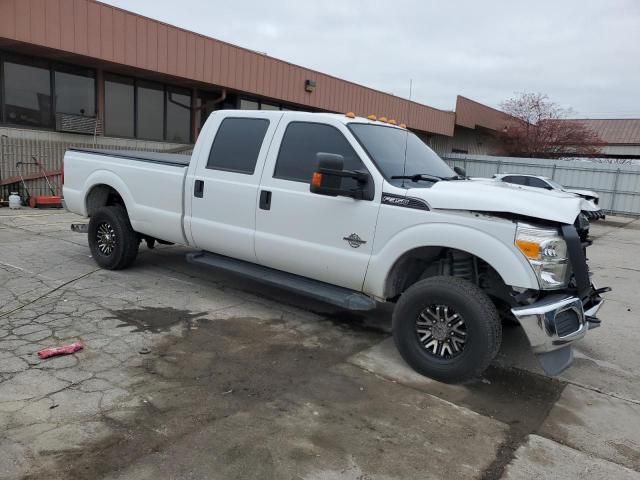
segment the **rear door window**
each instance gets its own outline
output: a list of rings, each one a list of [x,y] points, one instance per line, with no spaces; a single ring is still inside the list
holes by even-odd
[[[241,173],[250,175],[254,173],[257,160],[266,132],[269,126],[269,120],[257,118],[226,118],[222,122],[218,130],[210,152],[206,168]]]

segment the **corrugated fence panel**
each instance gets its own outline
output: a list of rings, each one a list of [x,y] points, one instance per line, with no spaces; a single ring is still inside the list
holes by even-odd
[[[609,213],[640,216],[640,165],[624,165],[601,163],[595,161],[577,160],[572,161],[547,159],[502,157],[475,155],[452,154],[448,153],[444,160],[451,166],[460,166],[464,168],[469,176],[490,178],[497,173],[512,173],[540,175],[546,176],[567,187],[592,190],[600,195],[600,207]]]
[[[103,138],[99,137],[94,141],[93,137],[88,137],[86,141],[77,141],[71,142],[14,138],[8,138],[3,135],[0,139],[0,192],[0,199],[6,200],[10,192],[18,191],[22,197],[40,195],[61,195],[61,175],[62,161],[65,151],[71,147],[102,148],[118,150],[128,150],[175,151],[175,153],[190,154],[191,150],[189,146],[185,147],[175,144],[164,144],[134,140],[126,142],[117,139]],[[42,176],[42,169],[46,173],[51,187]],[[21,174],[27,178],[24,185],[19,178]]]

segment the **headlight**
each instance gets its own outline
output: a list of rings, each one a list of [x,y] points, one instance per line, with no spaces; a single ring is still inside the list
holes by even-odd
[[[554,289],[566,287],[568,281],[568,264],[566,243],[556,228],[541,227],[523,223],[519,223],[516,230],[515,244],[528,260],[535,271],[542,289]]]

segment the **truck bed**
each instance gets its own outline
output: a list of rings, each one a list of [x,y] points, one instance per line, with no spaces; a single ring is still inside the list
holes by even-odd
[[[92,149],[88,148],[78,148],[74,147],[67,150],[96,154],[111,157],[117,157],[147,162],[182,167],[186,167],[190,164],[191,156],[189,155],[175,154],[143,151],[127,150]]]
[[[107,185],[115,189],[124,201],[131,224],[136,232],[173,243],[188,244],[183,225],[185,180],[191,156],[185,155],[138,151],[73,148],[66,151],[64,160],[65,178],[63,191],[66,205],[69,210],[82,215],[89,215],[87,199],[97,186]]]

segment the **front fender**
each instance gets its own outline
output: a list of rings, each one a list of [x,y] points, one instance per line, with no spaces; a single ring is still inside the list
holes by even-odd
[[[456,249],[470,253],[483,260],[498,272],[506,285],[517,287],[533,289],[539,289],[538,280],[533,270],[522,254],[514,247],[488,233],[478,229],[455,224],[434,222],[434,223],[416,225],[403,230],[395,235],[385,243],[384,247],[372,255],[364,282],[363,291],[378,298],[384,298],[386,281],[396,261],[412,249],[423,247],[444,247]]]

